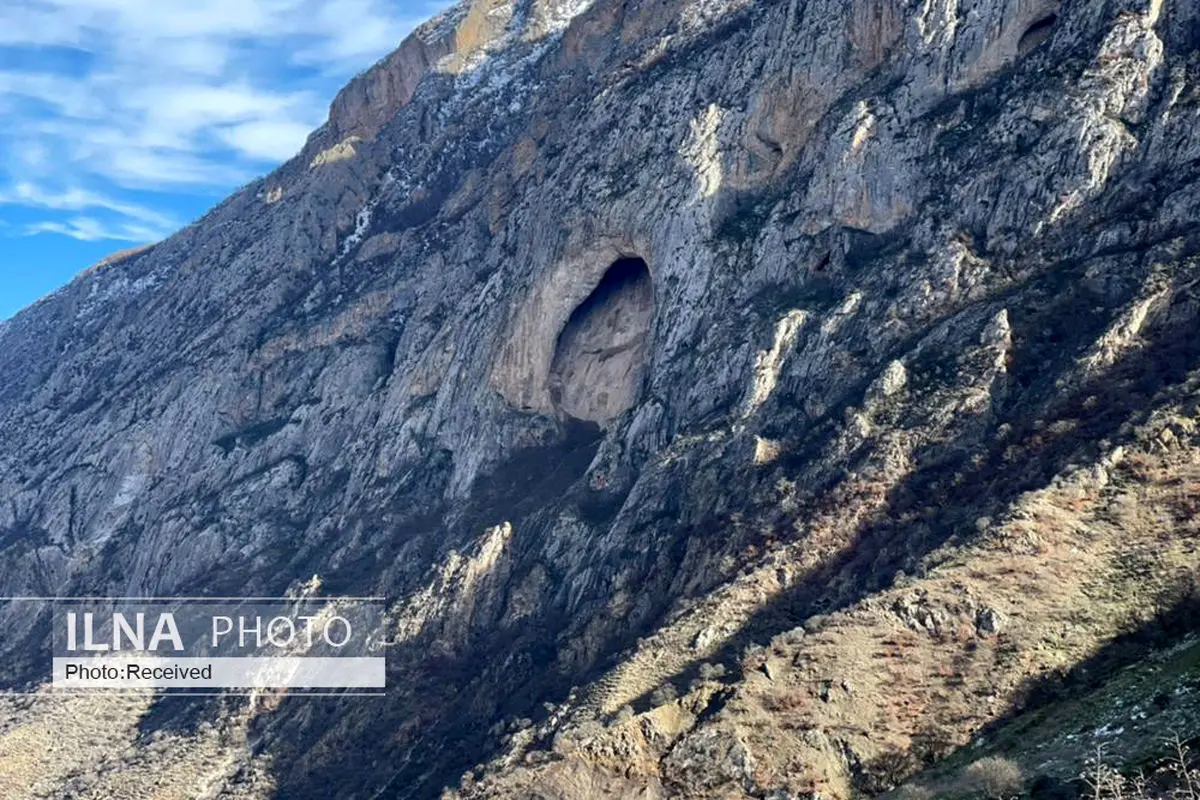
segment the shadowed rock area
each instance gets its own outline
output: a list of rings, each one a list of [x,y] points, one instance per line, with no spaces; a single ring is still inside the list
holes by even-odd
[[[653,320],[654,302],[652,281],[646,263],[641,258],[625,258],[614,263],[604,275],[595,290],[572,313],[558,339],[551,369],[551,396],[556,405],[573,418],[600,423],[607,422],[632,407],[641,388],[649,348],[646,340]]]
[[[37,615],[0,601],[0,682],[31,694],[0,696],[0,797],[156,798],[648,798],[749,800],[878,796],[909,782],[939,793],[986,756],[1012,762],[1005,795],[1072,783],[1097,741],[1124,768],[1153,762],[1170,730],[1195,736],[1200,692],[1193,596],[1200,552],[1200,7],[1191,0],[671,0],[465,0],[427,23],[343,91],[299,155],[160,244],[108,260],[0,327],[0,596],[374,595],[388,598],[387,698],[219,697],[186,708],[150,697],[52,696]]]

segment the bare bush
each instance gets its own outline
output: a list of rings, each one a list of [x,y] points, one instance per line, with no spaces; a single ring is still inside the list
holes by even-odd
[[[1023,776],[1019,767],[1008,759],[993,756],[981,759],[968,766],[956,783],[954,795],[963,797],[978,798],[982,800],[1005,800],[1019,795],[1023,785]]]
[[[678,698],[678,692],[673,684],[668,683],[659,687],[652,692],[650,698],[651,705],[656,708],[666,705],[674,701]]]
[[[898,788],[890,797],[894,800],[931,800],[934,796],[933,791],[924,786],[913,784],[907,784]]]
[[[1133,776],[1124,775],[1107,761],[1103,747],[1097,748],[1095,755],[1088,759],[1086,768],[1079,777],[1087,787],[1089,800],[1200,800],[1200,767],[1195,764],[1189,746],[1176,732],[1163,742],[1169,751],[1166,759],[1155,767],[1149,776],[1140,770]]]

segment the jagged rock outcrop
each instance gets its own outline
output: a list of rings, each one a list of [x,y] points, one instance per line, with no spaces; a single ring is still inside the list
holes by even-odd
[[[398,627],[388,701],[289,699],[274,704],[116,709],[122,732],[168,718],[152,738],[80,743],[69,760],[42,748],[61,697],[7,702],[0,757],[36,771],[38,791],[110,798],[127,789],[114,765],[143,775],[188,741],[213,757],[177,763],[171,796],[276,797],[782,797],[884,790],[876,765],[936,728],[956,747],[1028,700],[1028,681],[1068,670],[1174,601],[1199,564],[1178,483],[1195,473],[1200,261],[1200,12],[1190,0],[1051,0],[477,1],[450,9],[345,89],[302,153],[166,241],[93,270],[0,327],[0,594],[278,594],[318,573],[324,593],[388,595]],[[25,617],[0,604],[9,686],[45,680]],[[1156,530],[1102,488],[1111,480],[1163,511]]]

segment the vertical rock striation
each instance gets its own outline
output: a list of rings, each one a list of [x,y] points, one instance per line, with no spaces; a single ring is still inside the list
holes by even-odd
[[[1128,583],[1112,522],[1089,504],[1119,445],[1182,475],[1194,446],[1194,380],[1200,247],[1200,13],[1189,0],[784,0],[772,1],[478,0],[453,7],[352,82],[301,154],[164,242],[97,267],[0,327],[0,595],[278,594],[317,573],[325,593],[388,595],[399,627],[386,703],[287,700],[270,708],[213,706],[197,739],[221,757],[177,767],[219,796],[303,796],[782,797],[862,791],[875,763],[936,725],[961,744],[1021,701],[1023,683],[1087,658],[1175,591],[1175,577],[1198,564],[1167,527],[1157,543],[1127,535],[1163,567]],[[1,606],[8,685],[43,680],[20,618]],[[117,796],[110,770],[74,773],[46,762],[44,780],[88,796]],[[130,751],[80,750],[78,763],[154,771],[162,751],[132,743]],[[0,737],[43,735],[43,700],[16,709]],[[1041,502],[1088,523],[1053,525]],[[950,641],[962,676],[942,676]],[[1046,605],[1035,615],[1013,604],[1031,596]]]

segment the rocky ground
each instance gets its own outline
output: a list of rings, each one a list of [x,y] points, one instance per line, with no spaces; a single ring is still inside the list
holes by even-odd
[[[1025,789],[1063,787],[1100,741],[1120,766],[1158,758],[1166,733],[1197,733],[1195,607],[1200,404],[1200,10],[1191,0],[792,0],[788,2],[475,0],[439,16],[344,90],[302,153],[165,242],[113,258],[0,327],[0,595],[280,595],[318,574],[322,593],[387,595],[395,625],[387,699],[224,698],[214,701],[6,696],[0,728],[0,795],[16,797],[843,797],[894,790],[952,791],[958,772],[989,756],[1013,762]],[[5,686],[33,690],[46,680],[35,624],[3,605]]]

